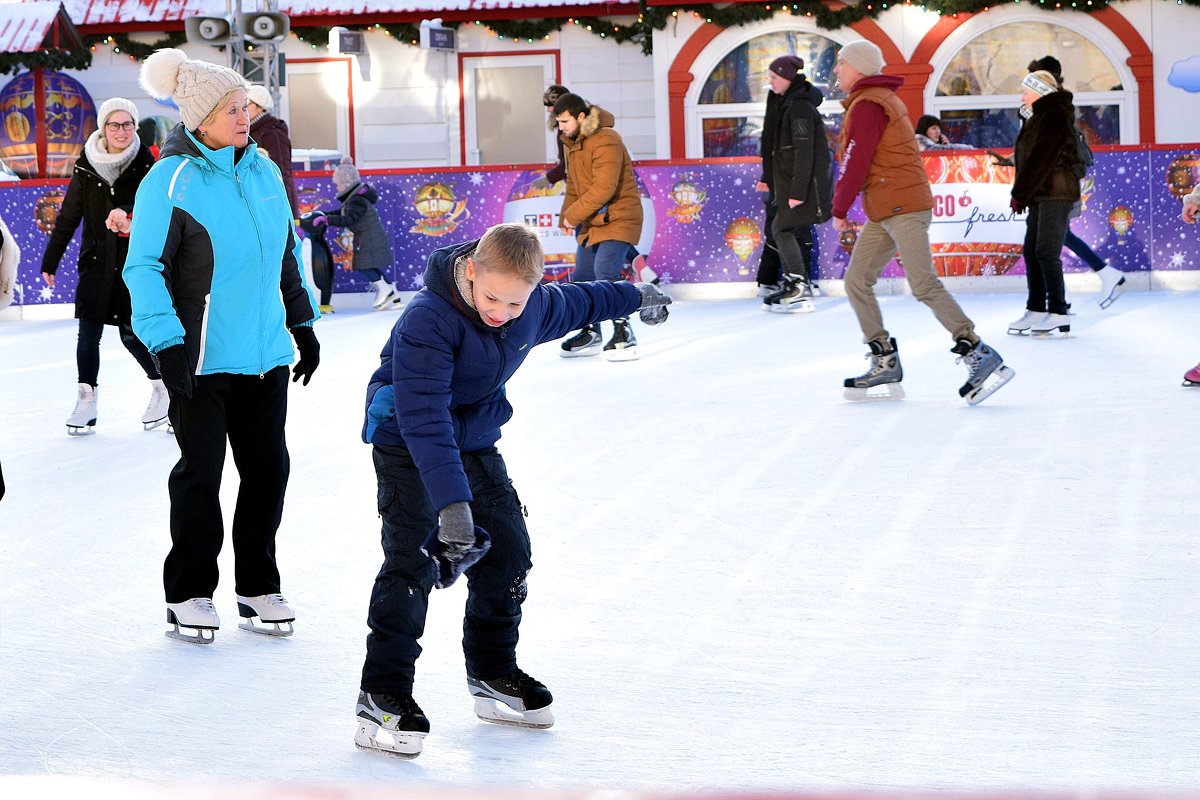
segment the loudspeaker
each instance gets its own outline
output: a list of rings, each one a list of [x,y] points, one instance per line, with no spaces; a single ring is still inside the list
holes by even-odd
[[[239,18],[240,28],[245,39],[255,44],[269,44],[282,42],[290,32],[290,21],[288,15],[272,12],[242,13]]]
[[[213,16],[197,16],[185,19],[185,34],[188,42],[214,45],[219,46],[227,44],[231,38],[232,28],[231,20],[225,17]]]

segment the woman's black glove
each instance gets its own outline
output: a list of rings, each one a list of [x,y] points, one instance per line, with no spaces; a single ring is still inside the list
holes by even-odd
[[[196,385],[196,376],[190,364],[184,345],[177,344],[165,348],[153,355],[163,382],[170,392],[177,393],[187,398],[193,397],[193,390]]]
[[[299,351],[300,358],[293,368],[293,383],[303,378],[302,385],[306,386],[319,364],[319,355],[320,347],[312,327],[299,325],[290,330]]]

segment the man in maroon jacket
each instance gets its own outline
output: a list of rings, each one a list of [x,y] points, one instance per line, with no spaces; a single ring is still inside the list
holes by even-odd
[[[873,286],[898,250],[913,295],[928,306],[954,339],[953,351],[968,368],[968,380],[958,391],[971,405],[980,402],[1014,376],[1000,356],[974,333],[974,325],[943,286],[934,269],[929,242],[933,203],[929,179],[918,149],[908,110],[894,90],[904,82],[900,77],[881,74],[884,62],[881,50],[870,42],[862,40],[843,45],[833,71],[847,95],[840,144],[841,170],[833,193],[833,224],[838,231],[850,230],[847,214],[859,193],[868,221],[859,232],[845,276],[845,289],[870,350],[871,367],[863,375],[843,381],[847,400],[900,399],[905,395],[900,385],[903,375],[896,342],[885,329]],[[999,380],[985,386],[985,381],[994,373]]]

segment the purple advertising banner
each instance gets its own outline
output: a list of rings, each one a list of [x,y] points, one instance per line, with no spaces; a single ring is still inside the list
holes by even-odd
[[[470,167],[363,172],[363,178],[379,191],[378,211],[390,236],[395,258],[389,277],[403,290],[418,290],[427,257],[434,249],[478,237],[490,226],[502,221],[521,221],[539,230],[546,250],[546,279],[569,279],[574,258],[574,240],[557,228],[563,184],[543,190],[532,187],[543,169]],[[760,173],[758,159],[710,159],[678,162],[644,162],[635,165],[645,219],[638,249],[664,281],[679,283],[754,281],[763,244],[764,204],[754,189]],[[1082,216],[1072,221],[1072,231],[1103,258],[1125,271],[1200,269],[1200,242],[1196,229],[1180,221],[1180,198],[1200,184],[1200,145],[1190,148],[1151,146],[1108,148],[1097,152],[1095,167],[1084,180]],[[936,200],[930,238],[938,272],[945,276],[1024,274],[1020,252],[1025,220],[1008,209],[1011,169],[994,166],[989,158],[975,150],[925,156]],[[26,305],[73,302],[79,234],[66,252],[53,290],[41,278],[41,258],[66,187],[66,180],[0,182],[0,212],[22,250],[14,302]],[[839,236],[828,223],[817,226],[816,254],[822,279],[840,279],[845,271],[856,230]],[[325,233],[335,259],[334,292],[367,291],[368,281],[352,269],[350,232],[331,228]],[[300,173],[296,183],[302,211],[337,209],[336,192],[327,173]],[[1063,265],[1069,273],[1088,269],[1067,251]],[[893,261],[884,276],[901,276],[901,267]],[[864,222],[860,206],[854,206],[848,219]]]

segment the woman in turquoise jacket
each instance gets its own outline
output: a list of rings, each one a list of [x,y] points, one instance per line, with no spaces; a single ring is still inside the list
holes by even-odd
[[[182,456],[169,476],[171,547],[163,570],[171,637],[209,644],[221,622],[213,603],[223,531],[219,492],[227,441],[241,477],[231,532],[235,555],[235,591],[243,629],[288,636],[294,615],[281,593],[274,546],[290,467],[284,435],[287,401],[287,367],[294,361],[293,338],[301,355],[292,377],[307,384],[319,361],[319,346],[310,325],[320,315],[303,277],[289,203],[279,169],[249,140],[246,83],[233,69],[188,59],[183,51],[165,48],[147,58],[140,81],[153,97],[174,99],[183,119],[163,146],[160,157],[137,191],[129,251],[123,274],[132,299],[134,331],[155,357],[171,398],[169,415]]]

